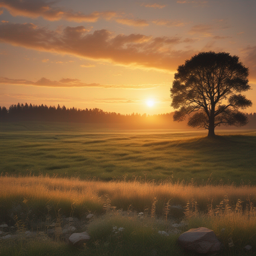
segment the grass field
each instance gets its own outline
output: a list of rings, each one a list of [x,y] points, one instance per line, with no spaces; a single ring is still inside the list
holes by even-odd
[[[44,233],[48,217],[53,222],[71,216],[85,221],[91,239],[84,247],[75,249],[66,245],[62,240],[37,235],[32,239],[24,239],[23,235],[13,240],[0,241],[0,255],[21,256],[43,255],[153,255],[195,255],[182,250],[177,244],[178,234],[163,236],[157,231],[173,232],[172,224],[183,220],[187,225],[181,228],[181,232],[193,228],[203,226],[213,229],[218,238],[223,243],[223,249],[220,255],[244,255],[243,247],[247,244],[256,245],[256,156],[256,131],[220,131],[216,134],[220,135],[216,140],[208,139],[205,131],[131,130],[95,129],[81,125],[51,124],[17,124],[0,124],[0,173],[0,222],[15,226],[16,233],[24,234],[25,230],[37,229],[37,234]],[[93,213],[95,217],[92,221],[86,221],[85,216],[89,213]],[[124,227],[123,232],[113,233],[113,227]],[[234,246],[229,248],[229,240],[232,239]],[[139,211],[144,213],[143,220],[138,215]],[[256,254],[254,247],[250,255]],[[40,222],[40,228],[36,225]]]
[[[164,181],[182,181],[186,183],[193,182],[197,184],[218,184],[222,183],[228,184],[233,182],[237,185],[244,184],[256,184],[256,131],[218,132],[223,136],[216,140],[205,139],[206,131],[192,132],[162,131],[156,130],[142,131],[144,130],[134,131],[95,130],[91,129],[86,131],[81,125],[77,127],[61,125],[52,126],[42,125],[2,125],[0,135],[0,153],[1,157],[0,172],[5,174],[16,175],[45,175],[65,177],[77,177],[81,179],[112,180],[143,180],[159,182]]]

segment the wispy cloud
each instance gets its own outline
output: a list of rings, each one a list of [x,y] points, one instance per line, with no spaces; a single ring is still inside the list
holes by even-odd
[[[6,23],[0,25],[0,42],[9,43],[13,45],[20,46],[36,50],[52,52],[62,54],[69,54],[90,59],[109,62],[127,66],[134,66],[142,68],[151,68],[161,70],[172,71],[176,70],[178,65],[195,53],[193,50],[182,51],[180,50],[174,50],[174,46],[180,43],[181,39],[177,37],[150,37],[140,34],[136,34],[124,35],[120,34],[116,36],[108,30],[97,30],[92,33],[88,33],[82,26],[76,27],[66,27],[62,32],[50,30],[43,27],[38,27],[31,23],[21,24]]]
[[[252,79],[255,84],[256,82],[256,46],[249,46],[245,48],[240,52],[243,54],[244,63],[245,62],[247,66],[248,64],[249,70],[249,75],[250,79]]]
[[[9,11],[11,15],[16,16],[23,16],[33,18],[43,17],[44,19],[52,21],[60,20],[60,19],[77,22],[97,22],[99,19],[112,20],[116,21],[118,23],[130,26],[140,27],[149,25],[147,21],[139,19],[129,19],[122,16],[124,15],[113,11],[108,11],[98,12],[96,11],[89,14],[85,14],[81,12],[76,12],[72,10],[66,10],[62,8],[55,6],[55,1],[50,2],[46,0],[34,1],[36,0],[0,0],[0,8],[4,8]],[[155,6],[161,6],[156,4],[155,4]]]
[[[80,66],[80,67],[85,68],[91,68],[96,66],[92,64],[85,64],[87,65],[83,64],[81,65]]]
[[[185,23],[180,21],[170,20],[155,20],[151,22],[153,23],[160,26],[175,27],[180,27],[185,26]]]
[[[214,39],[222,39],[229,38],[229,36],[217,36],[213,34],[213,32],[216,33],[222,30],[228,29],[229,27],[229,26],[225,20],[218,20],[211,24],[198,24],[193,26],[189,32],[189,34],[194,35],[198,35],[204,37],[214,37]]]
[[[96,22],[100,17],[107,20],[112,18],[116,16],[118,13],[110,11],[102,12],[94,12],[86,15],[80,12],[75,12],[71,10],[66,10],[62,8],[53,6],[56,1],[51,1],[51,2],[43,0],[38,1],[32,0],[0,0],[0,7],[7,9],[13,16],[23,16],[33,18],[42,17],[47,20],[51,20],[51,21],[63,19],[71,21],[80,22]]]
[[[81,87],[102,88],[123,89],[148,89],[156,87],[160,86],[158,85],[160,84],[152,84],[130,85],[116,85],[92,83],[85,83],[78,79],[66,78],[62,78],[61,80],[57,81],[51,80],[46,78],[42,78],[37,81],[32,81],[24,79],[15,79],[3,77],[0,77],[0,84],[13,85],[26,85],[30,86],[49,87],[57,87],[61,88],[66,87],[66,88],[77,87]]]
[[[119,19],[115,19],[116,22],[122,24],[130,26],[141,27],[148,26],[149,24],[146,20],[138,19],[131,19],[121,18]]]
[[[177,0],[176,2],[179,4],[189,4],[204,5],[208,3],[208,1],[206,0]]]
[[[166,7],[166,5],[156,4],[158,3],[151,4],[147,3],[143,3],[140,5],[148,8],[150,8],[161,9],[165,7]]]

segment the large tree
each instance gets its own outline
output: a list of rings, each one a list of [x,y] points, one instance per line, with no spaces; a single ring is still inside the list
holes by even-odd
[[[244,125],[248,122],[245,114],[239,111],[239,107],[243,109],[252,105],[252,102],[240,93],[250,89],[248,82],[248,69],[240,62],[238,57],[224,52],[219,53],[211,52],[202,52],[186,61],[184,65],[179,66],[171,89],[172,102],[171,106],[176,110],[174,116],[174,121],[183,121],[188,114],[189,120],[187,125],[194,127],[202,127],[209,130],[208,137],[215,137],[215,128],[221,124],[230,125]]]

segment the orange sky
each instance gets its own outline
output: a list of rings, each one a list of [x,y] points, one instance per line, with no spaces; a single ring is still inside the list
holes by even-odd
[[[55,2],[43,0],[0,0],[0,106],[8,106],[12,104],[25,103],[55,105],[83,108],[99,108],[105,111],[124,113],[144,113],[151,114],[171,112],[170,86],[172,86],[173,76],[178,66],[182,64],[200,51],[225,51],[238,56],[245,66],[249,67],[250,75],[249,79],[252,90],[246,94],[256,104],[256,36],[255,30],[256,18],[256,0],[174,0],[150,1],[96,0],[92,1],[78,0],[71,1],[65,0]],[[155,101],[154,107],[147,103],[150,98]],[[256,112],[255,104],[246,112]]]

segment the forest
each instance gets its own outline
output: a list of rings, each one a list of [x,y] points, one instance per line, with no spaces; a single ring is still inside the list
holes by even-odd
[[[173,116],[174,112],[166,113],[165,114],[151,115],[134,113],[126,115],[114,112],[106,112],[98,108],[88,109],[68,108],[58,105],[57,107],[53,106],[42,105],[22,104],[18,103],[10,106],[9,108],[4,107],[0,107],[0,122],[22,122],[26,121],[49,122],[59,122],[78,123],[111,124],[121,124],[134,126],[138,127],[139,126],[157,128],[155,127],[172,128],[188,128],[186,121],[182,122],[173,122]],[[252,129],[256,127],[256,113],[247,114],[248,120],[248,124],[243,128]]]

